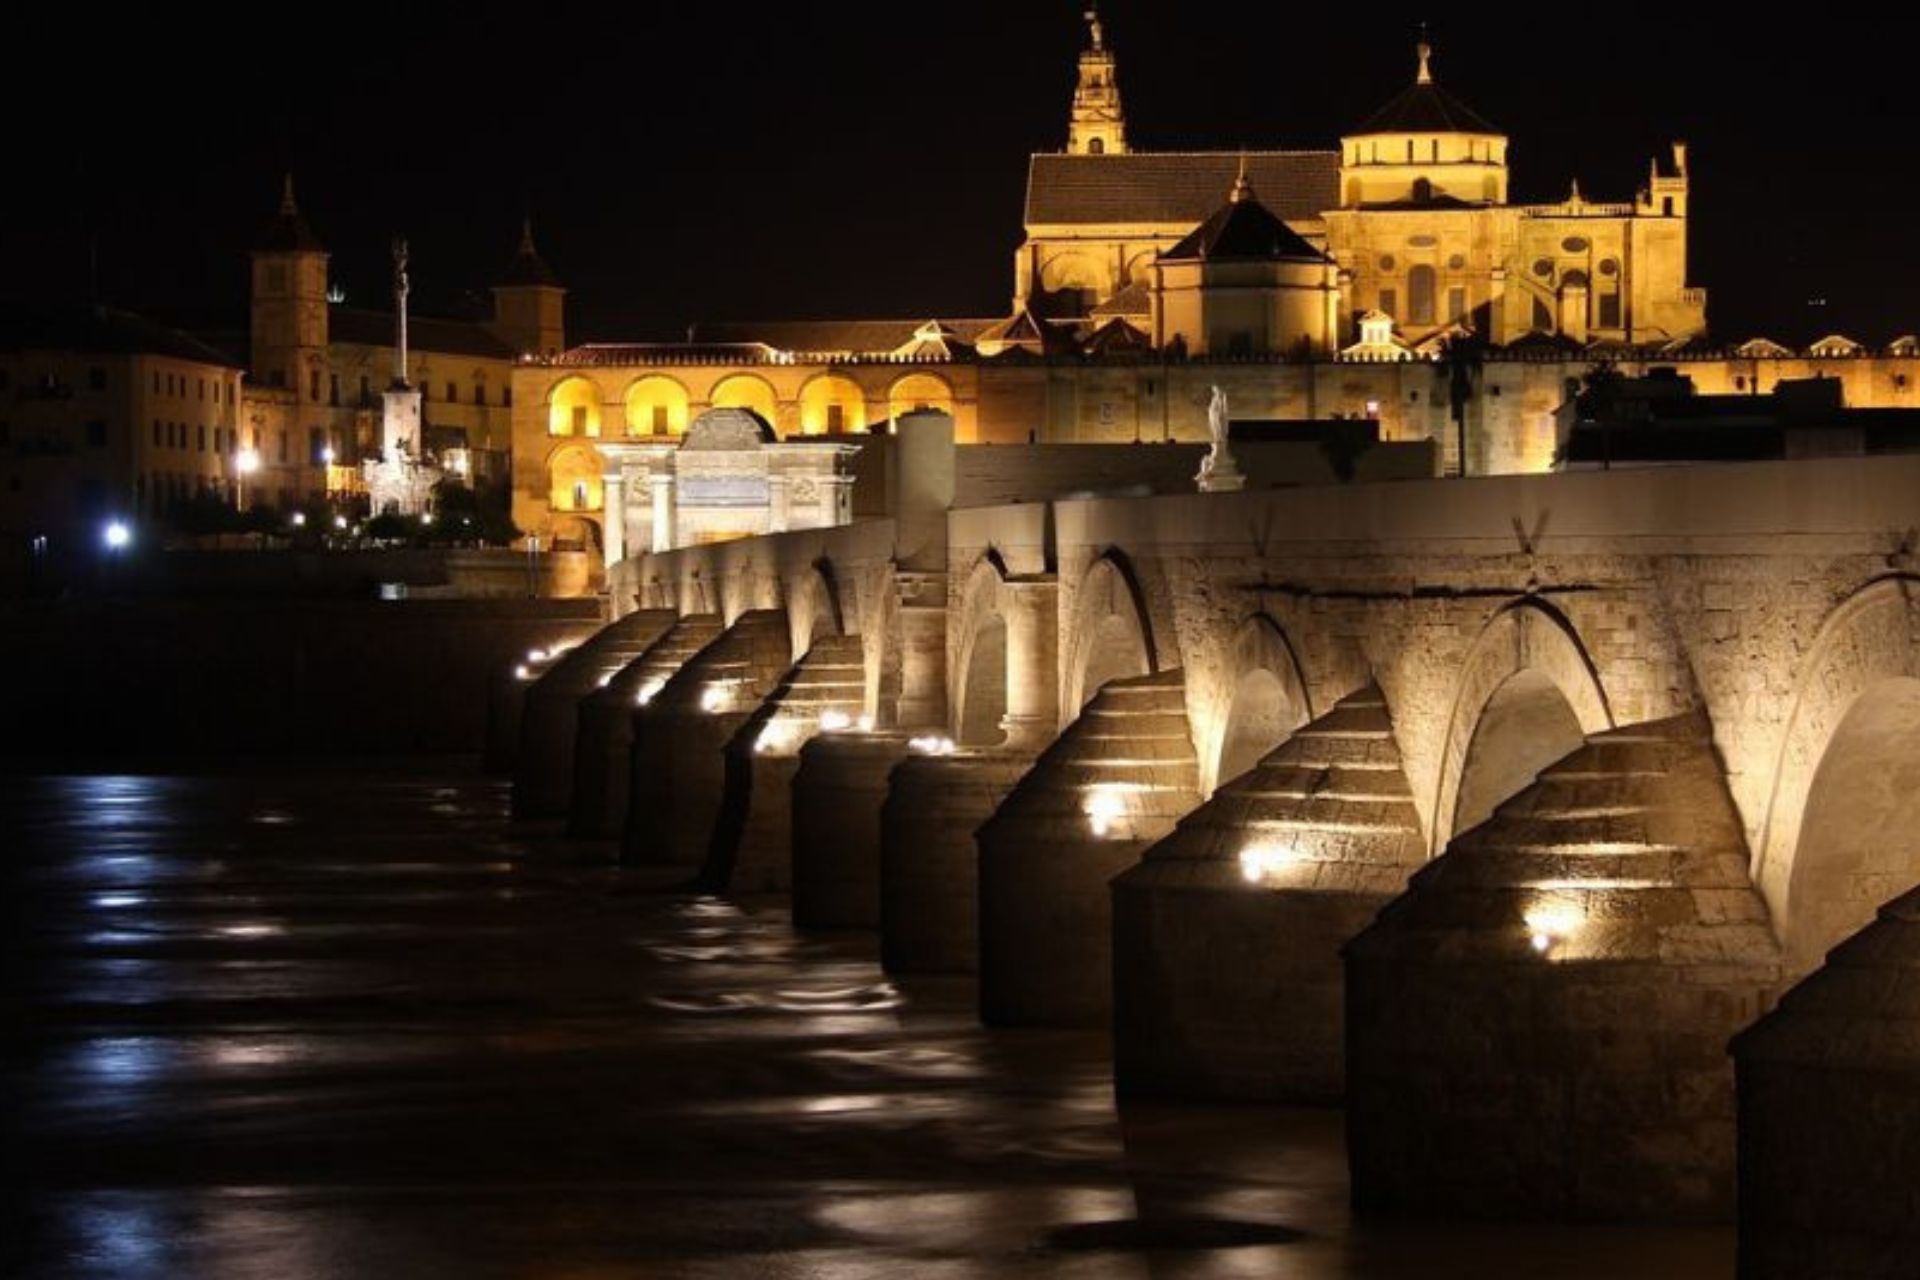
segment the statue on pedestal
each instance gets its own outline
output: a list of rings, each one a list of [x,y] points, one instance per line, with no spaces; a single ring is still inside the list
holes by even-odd
[[[1231,452],[1230,443],[1231,422],[1227,397],[1219,385],[1214,385],[1212,391],[1208,414],[1212,449],[1203,460],[1196,478],[1197,486],[1202,493],[1236,492],[1245,488],[1246,480]]]

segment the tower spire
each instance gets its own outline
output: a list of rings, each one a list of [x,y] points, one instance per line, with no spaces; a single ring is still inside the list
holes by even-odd
[[[519,247],[519,255],[537,257],[532,229],[530,212],[523,215],[523,223]]]
[[[293,175],[290,170],[283,174],[283,193],[280,208],[281,217],[298,217],[298,210],[295,198]]]
[[[1434,83],[1431,65],[1433,52],[1428,25],[1423,22],[1420,27],[1420,39],[1418,45],[1418,62],[1417,83],[1421,85],[1430,85]]]
[[[1117,78],[1117,62],[1106,41],[1104,26],[1095,0],[1089,0],[1083,15],[1089,30],[1089,44],[1080,56],[1078,80],[1073,102],[1068,151],[1077,155],[1125,154],[1127,150],[1125,124]]]
[[[1230,195],[1230,202],[1234,204],[1243,203],[1253,198],[1254,194],[1248,175],[1248,158],[1244,147],[1240,153],[1237,177]]]

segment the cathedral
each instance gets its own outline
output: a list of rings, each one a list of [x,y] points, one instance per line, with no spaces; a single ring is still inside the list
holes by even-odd
[[[962,445],[1204,441],[1212,389],[1222,388],[1241,423],[1369,422],[1385,442],[1430,442],[1438,474],[1529,473],[1554,466],[1568,392],[1599,363],[1632,375],[1678,364],[1703,394],[1759,393],[1810,376],[1837,379],[1849,407],[1920,406],[1912,339],[1879,351],[1837,335],[1801,352],[1761,339],[1726,348],[1707,342],[1707,293],[1688,280],[1689,162],[1684,142],[1650,165],[1644,185],[1624,201],[1589,200],[1576,183],[1558,204],[1512,204],[1509,136],[1445,86],[1434,48],[1422,39],[1397,94],[1383,76],[1384,105],[1326,150],[1154,152],[1132,146],[1118,58],[1097,11],[1089,11],[1060,151],[1032,156],[1006,314],[697,325],[684,341],[567,344],[562,283],[535,250],[530,230],[493,290],[493,317],[469,323],[416,318],[407,380],[421,392],[423,450],[453,474],[512,476],[514,521],[546,543],[611,553],[648,544],[647,478],[619,461],[673,447],[701,415],[720,408],[755,414],[776,439],[859,437],[919,408],[950,413]],[[329,300],[325,251],[301,217],[290,188],[253,257],[252,376],[240,419],[280,492],[352,489],[355,465],[370,446],[394,360],[393,318]]]

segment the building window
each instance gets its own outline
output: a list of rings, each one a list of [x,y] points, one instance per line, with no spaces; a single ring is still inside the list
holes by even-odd
[[[330,406],[336,407],[340,404],[339,378],[337,373],[329,373],[329,389],[328,402]]]
[[[152,375],[152,390],[154,394],[159,394],[161,389],[161,374],[156,370]]]
[[[207,448],[206,429],[203,423],[198,427],[197,434],[197,452],[205,453]]]
[[[510,385],[502,387],[502,406],[512,407],[512,394]]]
[[[1468,309],[1467,298],[1467,290],[1463,287],[1451,287],[1448,293],[1448,319],[1453,320],[1459,320],[1465,317]]]
[[[586,510],[588,506],[588,484],[584,481],[576,481],[573,488],[573,509],[578,510]]]
[[[283,429],[279,432],[278,441],[278,460],[281,465],[286,465],[290,460],[290,445],[289,432]]]
[[[446,397],[448,404],[457,403],[457,387],[454,382],[448,381],[446,385]]]
[[[657,404],[652,407],[652,435],[663,436],[670,434],[670,419],[668,406],[663,404]]]
[[[311,369],[309,379],[309,400],[317,403],[320,399],[320,371],[316,369]]]
[[[1432,266],[1422,264],[1411,268],[1408,274],[1409,296],[1409,323],[1421,325],[1429,325],[1435,322],[1437,275]]]
[[[826,431],[830,434],[838,434],[845,432],[845,406],[835,403],[827,406]]]
[[[326,444],[326,434],[321,428],[310,428],[309,433],[309,461],[312,466],[320,466],[324,464]]]
[[[359,380],[359,403],[364,407],[368,405],[371,399],[369,381],[368,376],[362,375]]]
[[[1385,315],[1397,318],[1398,307],[1397,292],[1389,287],[1379,291],[1378,308]]]
[[[206,398],[207,383],[204,378],[196,378],[197,388],[197,398],[203,402]]]
[[[1605,329],[1619,329],[1622,325],[1622,314],[1621,295],[1617,292],[1605,292],[1598,297],[1598,326]]]
[[[588,410],[586,406],[573,406],[571,412],[571,427],[574,435],[586,435],[588,427]]]
[[[472,399],[472,403],[477,406],[482,407],[486,406],[486,393],[484,384],[476,383],[473,389]]]
[[[1097,137],[1093,137],[1089,142],[1089,154],[1094,155],[1100,155],[1104,154],[1104,139]]]
[[[162,447],[162,423],[158,420],[154,420],[152,430],[152,441],[153,447],[157,449]]]

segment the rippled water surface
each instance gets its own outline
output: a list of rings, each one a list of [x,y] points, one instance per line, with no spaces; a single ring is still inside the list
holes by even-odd
[[[879,970],[871,937],[797,935],[780,903],[688,898],[597,863],[603,852],[507,823],[504,788],[444,769],[338,767],[259,776],[0,780],[8,970],[3,1070],[10,1182],[0,1254],[10,1273],[46,1277],[902,1277],[1709,1277],[1732,1275],[1730,1234],[1423,1226],[1350,1221],[1338,1113],[1112,1105],[1104,1039],[1098,1035],[989,1032],[975,1026],[965,984],[892,982]]]

